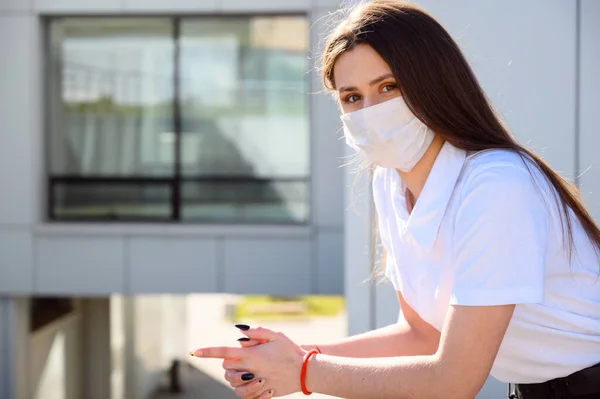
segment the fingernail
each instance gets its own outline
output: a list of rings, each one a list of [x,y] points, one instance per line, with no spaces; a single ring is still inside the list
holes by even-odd
[[[262,384],[264,380],[263,379],[259,379],[258,382],[258,384]]]
[[[191,356],[195,356],[194,351],[190,351],[189,354]]]
[[[242,375],[241,378],[243,381],[247,381],[251,380],[255,377],[254,374],[250,373],[246,373]]]
[[[246,337],[241,337],[243,338],[239,338],[237,341],[243,342],[247,342],[250,341],[250,338]]]
[[[236,324],[235,327],[243,331],[247,331],[251,328],[247,325],[243,324]]]
[[[200,357],[202,356],[202,352],[199,350],[194,350],[196,351],[191,351],[189,352],[190,356],[196,357]]]
[[[272,395],[273,393],[272,389],[271,391],[270,389],[268,392],[269,395]]]

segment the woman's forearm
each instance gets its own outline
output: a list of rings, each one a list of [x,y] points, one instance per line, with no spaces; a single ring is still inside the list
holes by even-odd
[[[383,399],[388,398],[409,399],[425,398],[429,399],[446,398],[464,398],[465,396],[444,378],[440,363],[435,356],[420,356],[368,359],[352,359],[319,355],[310,360],[306,380],[307,389],[312,392],[350,399]]]
[[[406,323],[399,323],[385,327],[330,343],[320,343],[309,345],[301,345],[305,350],[312,349],[317,346],[322,353],[333,356],[363,358],[404,356],[429,355],[436,353],[439,343],[439,334],[436,332],[422,332],[411,327]]]

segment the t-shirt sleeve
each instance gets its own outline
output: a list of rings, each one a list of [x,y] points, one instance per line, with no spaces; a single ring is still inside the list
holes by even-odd
[[[454,253],[455,269],[451,305],[477,306],[534,303],[542,303],[544,294],[544,275],[550,223],[550,215],[540,187],[538,187],[527,170],[511,165],[489,167],[483,171],[474,173],[465,184],[461,203],[456,214],[454,238]]]

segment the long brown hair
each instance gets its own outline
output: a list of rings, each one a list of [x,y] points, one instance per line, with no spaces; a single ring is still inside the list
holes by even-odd
[[[582,203],[577,187],[558,174],[540,157],[523,147],[510,133],[494,110],[459,47],[447,31],[429,14],[415,5],[397,0],[374,0],[358,6],[338,25],[326,42],[322,58],[322,75],[324,86],[335,91],[334,65],[341,54],[361,44],[368,44],[387,62],[396,78],[398,87],[411,112],[434,132],[456,147],[469,151],[480,151],[488,149],[506,149],[514,151],[524,159],[530,158],[552,185],[558,195],[555,201],[560,210],[563,232],[569,256],[572,256],[574,242],[570,208],[599,253],[600,246],[600,230]]]

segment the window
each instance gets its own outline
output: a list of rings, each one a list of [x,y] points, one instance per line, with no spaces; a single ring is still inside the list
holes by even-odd
[[[49,177],[49,216],[51,220],[173,221],[223,223],[306,223],[309,215],[308,33],[307,20],[302,16],[265,16],[261,17],[175,18],[61,18],[51,20],[48,81]]]

